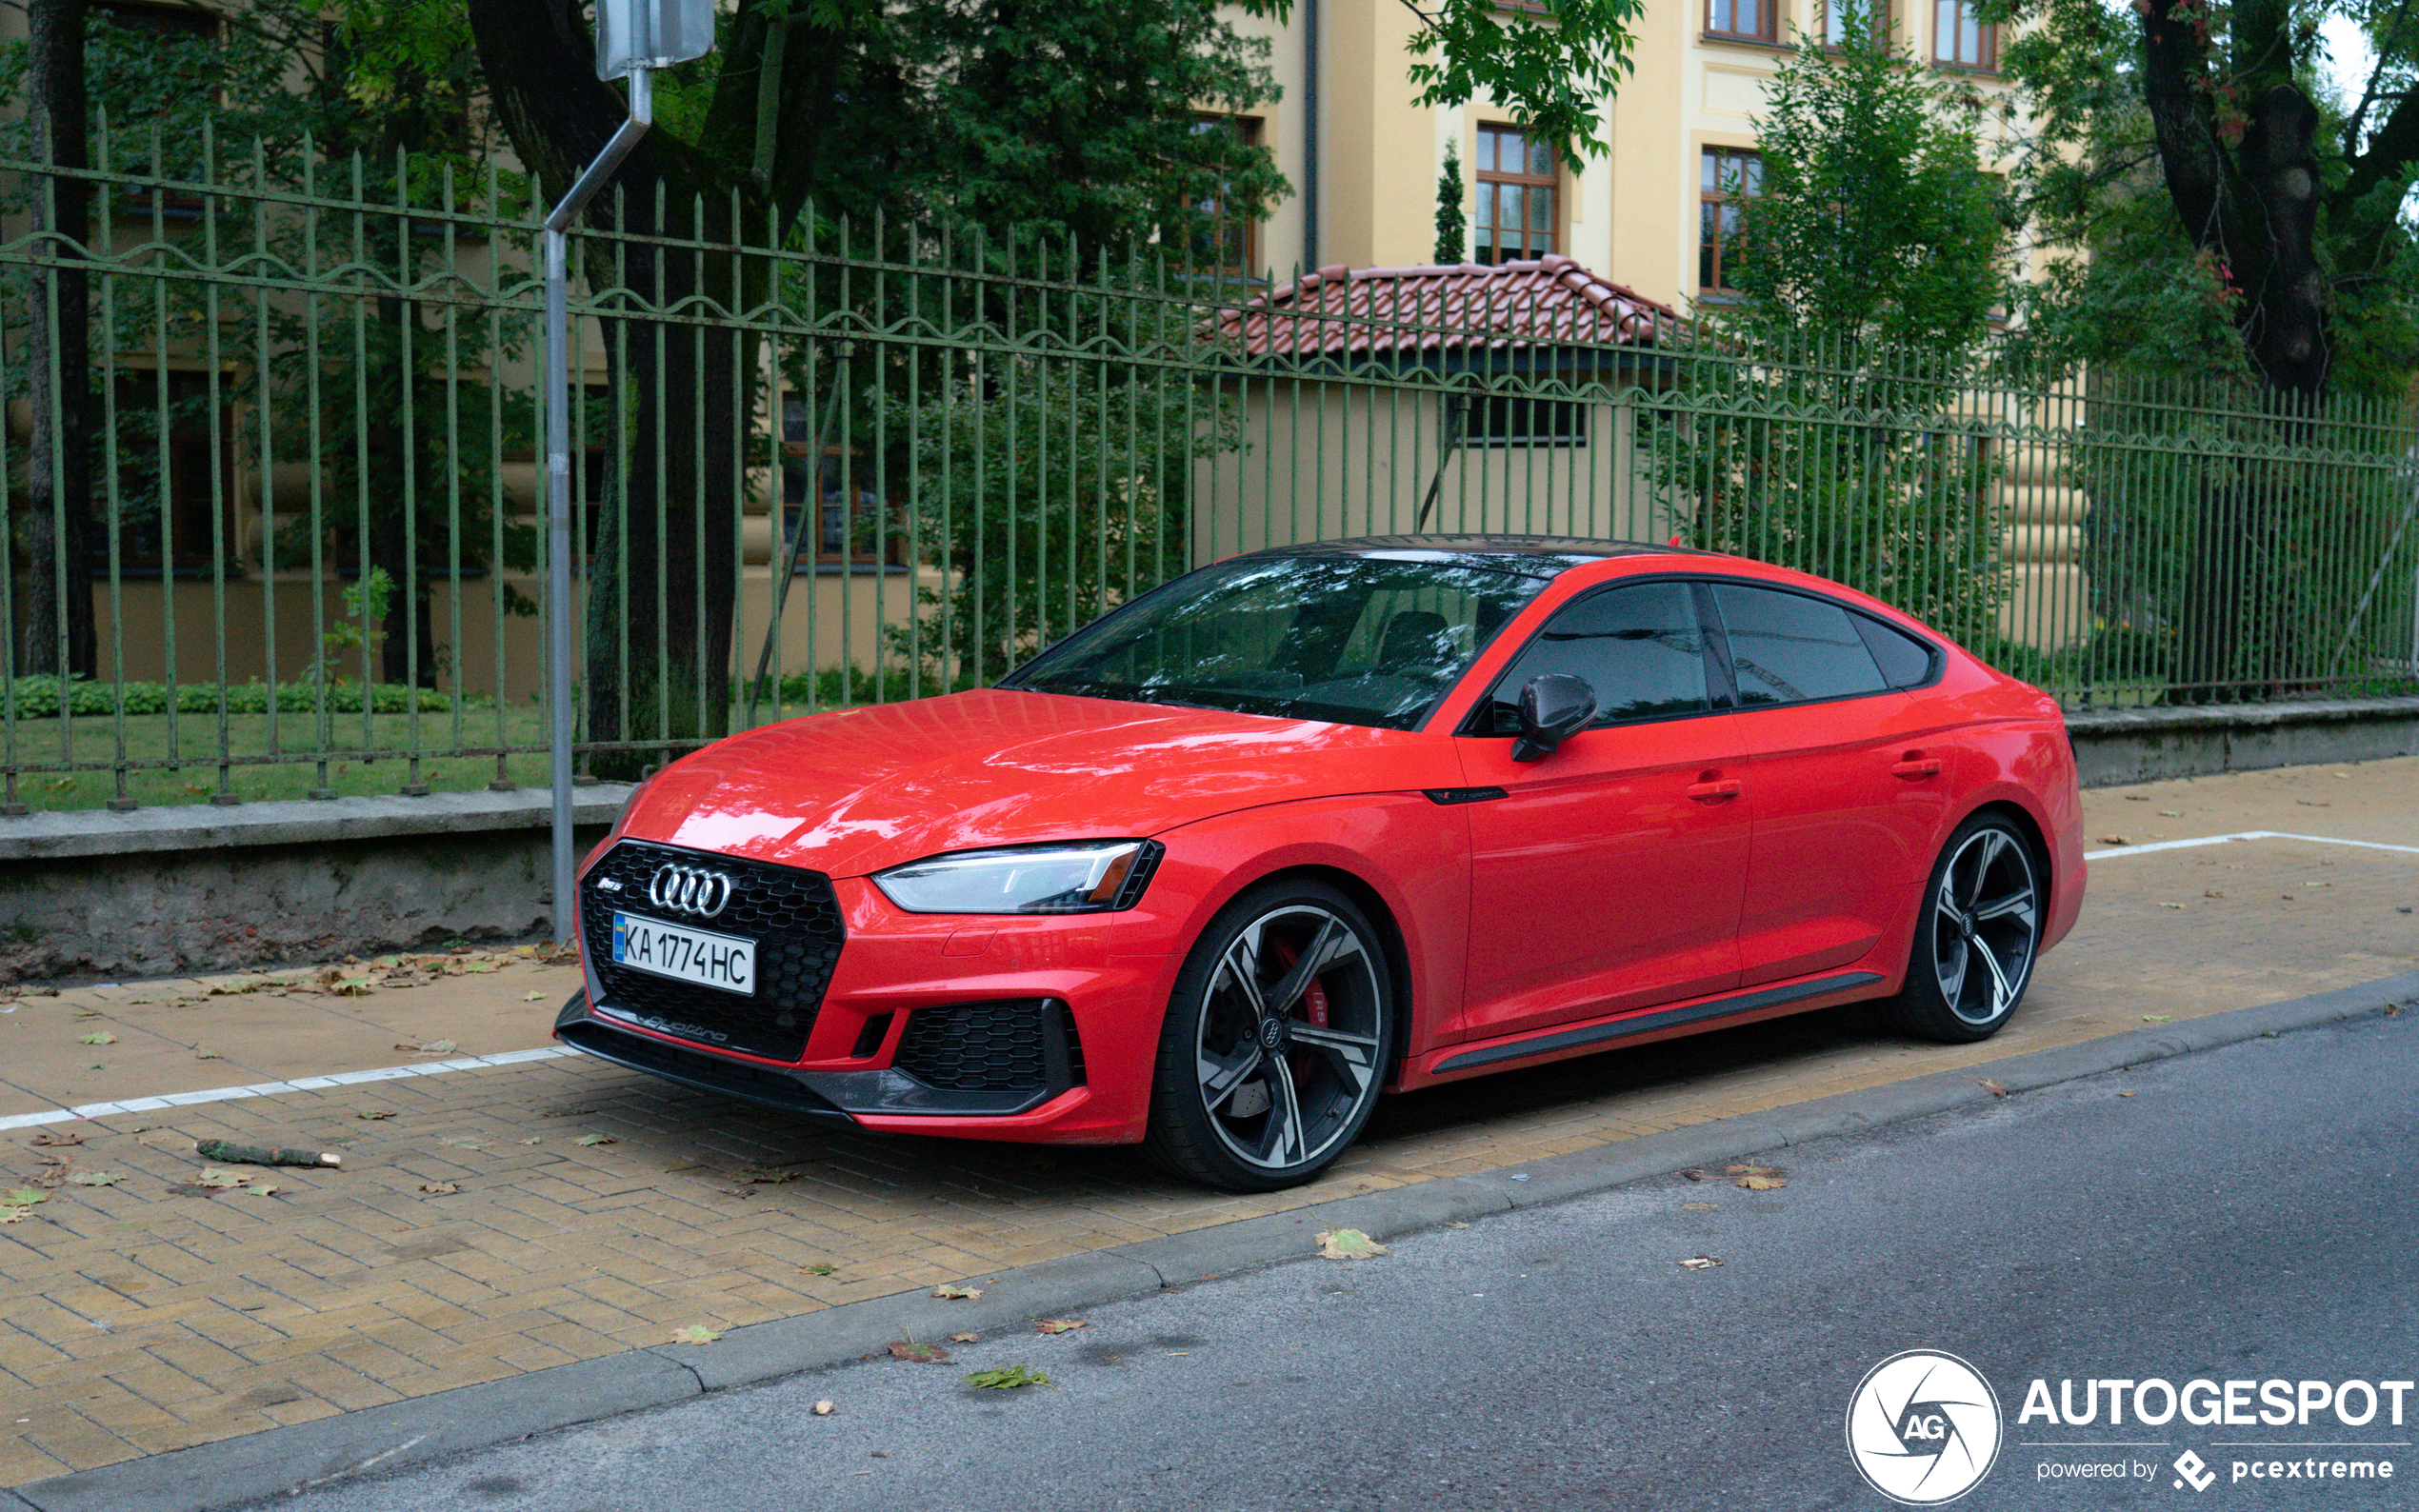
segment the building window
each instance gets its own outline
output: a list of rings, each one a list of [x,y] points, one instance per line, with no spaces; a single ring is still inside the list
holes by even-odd
[[[1706,31],[1709,36],[1769,43],[1778,42],[1779,0],[1707,0]]]
[[[1761,164],[1759,155],[1748,149],[1707,147],[1701,154],[1701,219],[1699,285],[1702,291],[1722,291],[1733,288],[1729,275],[1739,249],[1740,201],[1761,192]]]
[[[1887,0],[1816,0],[1821,20],[1823,46],[1836,50],[1843,43],[1846,27],[1861,14],[1869,29],[1869,33],[1875,42],[1887,46],[1891,17]]]
[[[1261,275],[1258,224],[1232,212],[1224,192],[1217,195],[1187,202],[1187,209],[1194,212],[1188,230],[1186,249],[1190,264],[1196,271],[1227,279],[1245,280]],[[1254,116],[1197,115],[1192,128],[1195,134],[1225,132],[1247,148],[1257,148],[1261,141],[1262,122]]]
[[[1489,265],[1540,257],[1557,249],[1559,167],[1553,148],[1513,127],[1482,126],[1479,130],[1477,175],[1478,199],[1474,231],[1475,261]]]
[[[1473,396],[1458,401],[1465,406],[1466,445],[1532,448],[1545,447],[1583,447],[1588,445],[1589,406],[1583,402],[1500,394]]]
[[[1939,65],[1980,70],[1991,70],[1996,69],[1996,27],[1977,20],[1972,0],[1935,0],[1934,61]]]

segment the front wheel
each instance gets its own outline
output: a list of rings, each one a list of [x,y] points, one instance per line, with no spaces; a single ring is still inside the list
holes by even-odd
[[[1892,1005],[1899,1024],[1913,1034],[1947,1043],[1972,1043],[1991,1036],[2011,1017],[2028,985],[2040,941],[2043,901],[2033,852],[2027,839],[2006,816],[1989,811],[1969,818],[1950,835],[1923,892],[1906,985]]]
[[[1170,998],[1156,1065],[1146,1154],[1177,1173],[1229,1190],[1267,1191],[1308,1183],[1332,1163],[1361,1131],[1380,1092],[1389,1050],[1391,980],[1379,937],[1358,906],[1333,886],[1305,881],[1266,885],[1249,890],[1214,917],[1190,953]]]

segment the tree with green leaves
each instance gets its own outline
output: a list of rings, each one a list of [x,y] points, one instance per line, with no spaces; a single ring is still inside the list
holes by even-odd
[[[2105,313],[2140,337],[2146,357],[2197,362],[2195,375],[2244,376],[2277,398],[2306,406],[2330,391],[2398,391],[2419,348],[2411,232],[2400,214],[2419,173],[2419,5],[2410,0],[2333,0],[2294,6],[2283,0],[2139,0],[2127,11],[2091,0],[1995,0],[1996,18],[2021,30],[2005,50],[2005,70],[2020,83],[2037,146],[2028,186],[2048,241],[2095,252],[2093,270],[2070,268],[2053,277],[2045,308],[2077,328],[2044,333],[2079,357],[2108,351],[2084,327]],[[2319,76],[2327,61],[2319,22],[2329,13],[2352,19],[2375,46],[2375,63],[2349,100],[2333,100]],[[2232,331],[2235,352],[2206,353],[2212,316]]]
[[[1998,526],[1989,503],[1994,468],[1961,412],[2006,292],[2009,235],[2002,195],[1979,164],[1976,108],[1966,92],[1897,51],[1851,13],[1829,48],[1809,37],[1784,61],[1768,89],[1755,158],[1738,159],[1722,189],[1736,217],[1724,265],[1731,298],[1703,305],[1685,387],[1649,445],[1656,475],[1669,493],[1695,501],[1695,544],[1802,567],[1875,594],[1969,642],[1987,637],[2003,587],[1991,564]]]
[[[2141,645],[2140,668],[2178,703],[2263,695],[2339,675],[2340,625],[2355,608],[2329,586],[2359,585],[2390,565],[2344,555],[2350,541],[2386,538],[2405,501],[2390,459],[2340,467],[2282,464],[2269,454],[2307,443],[2325,416],[2407,403],[2419,340],[2419,256],[2401,210],[2419,174],[2419,14],[2408,4],[2301,7],[2145,0],[2124,12],[2085,0],[2021,0],[2005,13],[2027,28],[2005,50],[2034,138],[2018,182],[2050,257],[2009,354],[2037,376],[2080,375],[2090,435],[2127,436],[2128,445],[2077,448],[2068,481],[2089,497],[2086,547],[2097,622]],[[2341,98],[2329,90],[2319,21],[2330,12],[2354,19],[2377,49],[2375,65]],[[2398,431],[2370,425],[2339,432],[2399,452]]]
[[[1467,194],[1463,166],[1456,144],[1449,142],[1436,187],[1434,262],[1441,265],[1457,264],[1465,260],[1468,229]]]

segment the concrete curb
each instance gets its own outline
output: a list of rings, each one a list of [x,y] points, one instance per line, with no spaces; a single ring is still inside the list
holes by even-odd
[[[1975,1078],[1985,1073],[2014,1093],[2419,1002],[2419,971],[2353,987],[2128,1032],[1545,1159],[1527,1165],[1373,1192],[1006,1271],[971,1302],[941,1302],[921,1289],[730,1331],[707,1349],[671,1345],[644,1348],[0,1490],[0,1512],[209,1512],[355,1476],[435,1460],[590,1421],[856,1360],[910,1332],[921,1339],[1018,1326],[1030,1320],[1308,1257],[1317,1229],[1354,1226],[1381,1240],[1450,1223],[1561,1202],[1686,1168],[1993,1102]]]
[[[2096,787],[2294,765],[2359,762],[2419,754],[2419,697],[2398,696],[2374,699],[2291,701],[2264,705],[2219,705],[2146,708],[2094,708],[2069,711],[2066,722],[2075,747],[2082,786]]]

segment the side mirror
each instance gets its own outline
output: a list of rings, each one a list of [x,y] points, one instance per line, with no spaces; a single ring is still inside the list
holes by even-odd
[[[1546,673],[1533,678],[1524,686],[1520,698],[1521,733],[1509,753],[1515,762],[1530,763],[1543,760],[1564,742],[1588,725],[1595,715],[1598,702],[1588,681],[1569,674]]]

